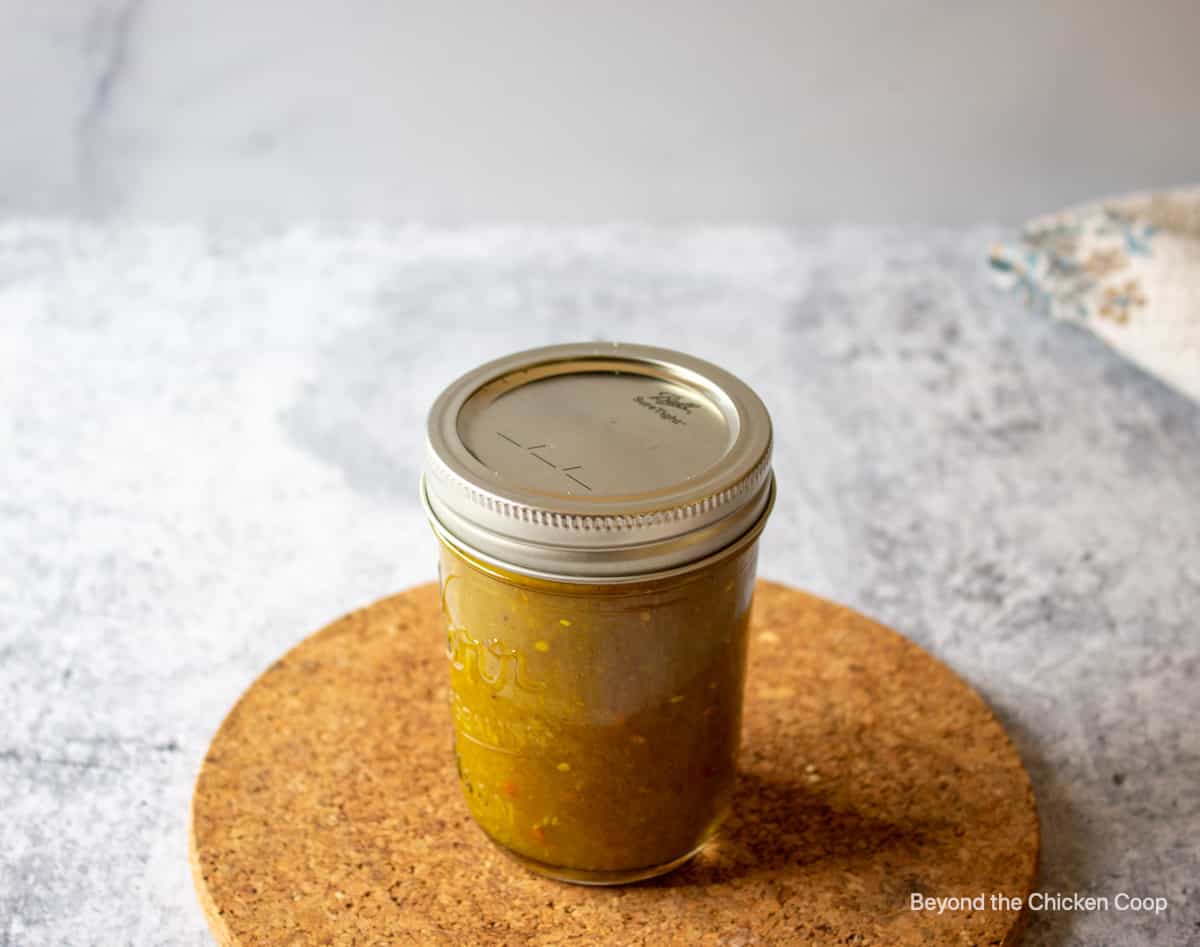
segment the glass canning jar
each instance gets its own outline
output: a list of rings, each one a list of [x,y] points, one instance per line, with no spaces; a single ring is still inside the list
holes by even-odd
[[[493,842],[534,870],[568,882],[620,884],[663,873],[687,860],[713,835],[729,807],[736,774],[748,628],[759,536],[774,503],[770,419],[761,401],[742,381],[711,364],[679,353],[644,346],[594,343],[534,349],[489,363],[451,383],[430,410],[422,500],[441,547],[439,564],[458,774],[471,815]]]

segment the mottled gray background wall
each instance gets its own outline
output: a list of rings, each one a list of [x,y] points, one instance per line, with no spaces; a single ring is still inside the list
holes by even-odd
[[[1070,0],[992,3],[927,0],[754,0],[419,2],[372,0],[0,0],[0,212],[292,217],[378,217],[446,222],[487,219],[591,222],[634,218],[655,221],[1008,221],[1061,204],[1113,192],[1199,181],[1200,4],[1192,0]]]

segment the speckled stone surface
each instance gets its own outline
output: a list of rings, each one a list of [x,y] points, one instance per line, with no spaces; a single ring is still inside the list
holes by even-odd
[[[777,583],[760,582],[755,592],[740,770],[733,811],[719,837],[685,866],[648,883],[612,890],[548,882],[502,855],[471,822],[445,736],[452,728],[442,644],[445,632],[437,583],[421,585],[342,617],[282,656],[244,694],[214,737],[195,787],[190,850],[197,892],[221,947],[272,947],[283,944],[412,944],[424,947],[587,944],[591,947],[719,947],[736,942],[853,944],[862,947],[1012,947],[1028,914],[1010,902],[992,909],[912,910],[911,895],[973,898],[979,888],[1025,902],[1035,877],[1039,827],[1029,778],[1009,738],[978,694],[912,642],[860,614]]]
[[[1200,943],[1200,626],[1200,409],[1134,369],[1084,333],[1042,320],[987,286],[982,256],[997,230],[445,231],[313,228],[279,232],[0,222],[0,945],[209,944],[188,872],[187,803],[201,757],[221,717],[252,679],[301,635],[354,608],[433,576],[434,550],[414,496],[425,407],[448,379],[486,358],[525,346],[599,336],[675,346],[718,361],[753,382],[774,412],[780,501],[764,540],[759,573],[849,604],[910,636],[977,686],[1004,721],[1031,772],[1043,823],[1042,890],[1167,897],[1168,912],[1035,912],[1028,944],[1131,945]]]

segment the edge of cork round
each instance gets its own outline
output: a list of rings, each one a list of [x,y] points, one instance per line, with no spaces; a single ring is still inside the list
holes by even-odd
[[[598,889],[564,884],[533,875],[499,852],[469,819],[454,770],[437,585],[422,585],[344,616],[297,645],[260,676],[235,704],[214,737],[195,784],[188,850],[198,897],[215,939],[222,945],[539,944],[756,945],[809,942],[900,947],[935,944],[1014,945],[1025,927],[1028,911],[913,911],[908,902],[914,892],[937,897],[1001,893],[1027,901],[1036,877],[1040,840],[1033,790],[1014,746],[982,698],[947,667],[904,637],[857,612],[776,583],[759,581],[754,607],[739,782],[734,811],[719,837],[689,864],[662,878],[630,886]]]

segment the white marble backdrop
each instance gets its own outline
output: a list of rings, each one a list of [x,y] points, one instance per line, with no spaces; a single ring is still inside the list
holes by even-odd
[[[1200,180],[1200,127],[1193,100],[1200,83],[1200,4],[1192,0],[1059,0],[1052,4],[783,0],[662,2],[385,2],[378,0],[0,0],[0,214],[28,212],[282,218],[344,216],[451,222],[482,219],[613,220],[946,221],[1011,220],[1085,197]]]

